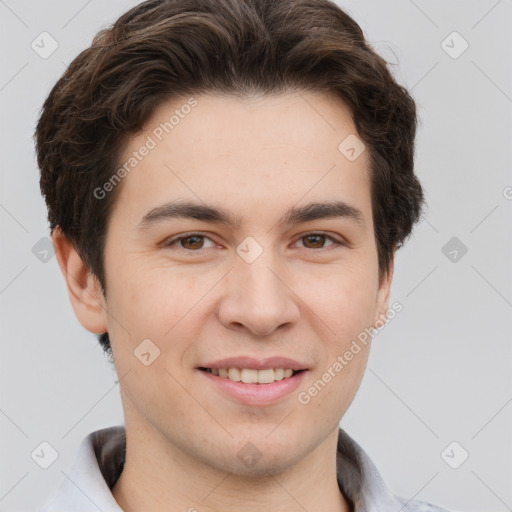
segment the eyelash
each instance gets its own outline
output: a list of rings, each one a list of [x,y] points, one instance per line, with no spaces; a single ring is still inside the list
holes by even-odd
[[[329,250],[329,248],[341,247],[342,246],[347,246],[347,243],[341,241],[331,236],[321,232],[310,232],[312,233],[307,233],[298,238],[297,241],[307,237],[316,236],[321,236],[328,240],[333,242],[331,246],[315,249],[309,249],[316,251],[325,250]],[[192,233],[186,233],[178,237],[169,239],[169,240],[163,243],[164,247],[171,247],[178,244],[182,240],[194,237],[204,238],[212,241],[211,238],[205,235],[198,233],[190,232]],[[202,248],[197,250],[192,250],[181,247],[178,248],[187,252],[194,253],[199,253],[206,249]]]

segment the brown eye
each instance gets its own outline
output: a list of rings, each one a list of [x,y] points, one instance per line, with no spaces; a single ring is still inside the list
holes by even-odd
[[[328,246],[344,245],[340,242],[339,242],[332,237],[321,233],[312,233],[301,237],[299,240],[302,240],[305,247],[309,249],[321,249],[326,248],[325,243],[327,240],[331,242]]]
[[[167,247],[181,249],[186,250],[190,252],[198,252],[203,249],[208,247],[207,245],[205,248],[205,240],[211,242],[209,247],[213,247],[213,241],[208,237],[204,235],[194,233],[190,233],[177,237],[173,238],[164,243],[164,246]]]
[[[204,243],[204,237],[196,235],[192,235],[194,236],[185,237],[178,240],[183,248],[188,249],[201,249]]]
[[[322,247],[325,242],[326,237],[323,235],[309,235],[302,238],[302,239],[308,241],[305,245],[309,248],[322,248]]]

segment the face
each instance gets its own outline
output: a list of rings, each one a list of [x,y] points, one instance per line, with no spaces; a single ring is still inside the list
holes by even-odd
[[[155,436],[183,454],[213,467],[237,473],[282,470],[302,459],[334,431],[357,391],[367,361],[369,345],[361,343],[350,359],[344,356],[358,336],[387,314],[390,275],[379,284],[370,191],[368,150],[351,160],[337,148],[355,129],[348,108],[328,95],[287,93],[277,96],[240,99],[207,95],[168,102],[156,111],[143,132],[130,140],[120,165],[136,157],[123,180],[107,230],[105,257],[107,298],[93,320],[81,322],[92,331],[108,330],[121,387],[127,428]],[[262,455],[257,465],[244,464],[245,453]],[[312,206],[330,203],[332,207]]]

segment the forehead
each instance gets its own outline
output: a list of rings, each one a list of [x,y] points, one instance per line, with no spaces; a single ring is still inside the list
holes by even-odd
[[[140,132],[128,142],[119,164],[127,170],[123,179],[117,207],[126,210],[124,214],[133,215],[132,222],[139,222],[149,209],[173,200],[193,199],[197,203],[223,205],[236,212],[261,211],[279,206],[288,207],[304,198],[306,203],[347,199],[347,203],[357,201],[363,208],[369,199],[369,176],[367,151],[363,151],[356,159],[350,160],[343,152],[343,142],[357,136],[350,110],[338,99],[325,94],[297,92],[277,95],[239,98],[227,95],[204,95],[176,98],[163,104],[156,110]]]

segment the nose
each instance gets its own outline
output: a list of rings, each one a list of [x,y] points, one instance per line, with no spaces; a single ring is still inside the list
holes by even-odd
[[[247,331],[258,336],[267,336],[276,330],[288,328],[298,322],[300,311],[298,304],[298,299],[291,289],[290,276],[276,261],[269,250],[265,250],[254,262],[248,263],[241,258],[236,259],[234,267],[225,277],[224,290],[218,311],[218,319],[227,329],[242,331]]]

